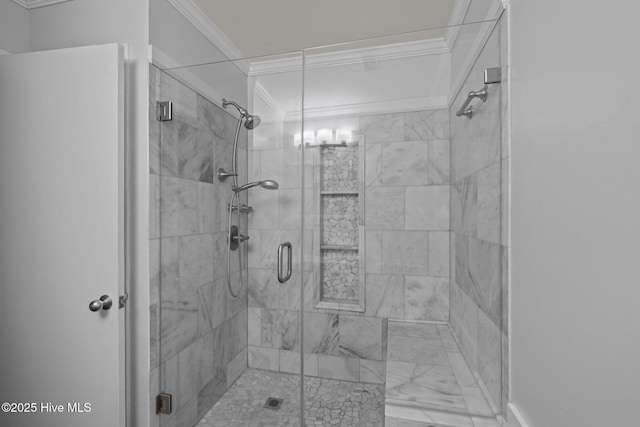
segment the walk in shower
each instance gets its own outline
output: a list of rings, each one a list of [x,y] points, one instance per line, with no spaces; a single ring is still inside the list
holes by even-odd
[[[505,22],[497,19],[262,57],[191,65],[187,67],[150,66],[151,304],[151,395],[153,403],[171,401],[171,411],[161,404],[150,409],[157,426],[299,425],[395,426],[407,421],[426,426],[497,426],[495,419],[504,412],[507,394],[507,229],[506,222],[508,151],[502,125],[507,110]],[[155,115],[157,102],[172,102],[173,119],[159,121]]]

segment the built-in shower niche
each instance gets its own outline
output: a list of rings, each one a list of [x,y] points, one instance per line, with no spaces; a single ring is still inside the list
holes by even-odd
[[[314,197],[314,267],[314,302],[316,308],[365,312],[364,237],[364,137],[354,137],[351,141],[338,143],[332,142],[306,146],[313,159],[314,181],[313,185]]]

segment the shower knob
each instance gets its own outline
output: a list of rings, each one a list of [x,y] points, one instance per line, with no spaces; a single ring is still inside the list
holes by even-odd
[[[94,312],[102,310],[108,310],[112,307],[113,303],[111,298],[107,295],[102,295],[99,300],[93,300],[89,305],[89,309]]]

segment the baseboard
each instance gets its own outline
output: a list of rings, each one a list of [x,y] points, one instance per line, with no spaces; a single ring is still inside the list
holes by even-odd
[[[526,423],[524,419],[515,405],[511,403],[507,403],[507,422],[505,427],[533,427]]]

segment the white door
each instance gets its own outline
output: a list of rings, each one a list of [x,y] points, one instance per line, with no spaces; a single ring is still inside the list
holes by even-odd
[[[123,177],[124,82],[122,46],[113,44],[12,55],[0,56],[0,404],[0,426],[22,427],[124,426],[124,309],[118,308],[118,297],[124,292]],[[107,294],[114,302],[109,310],[90,311],[89,304]]]

